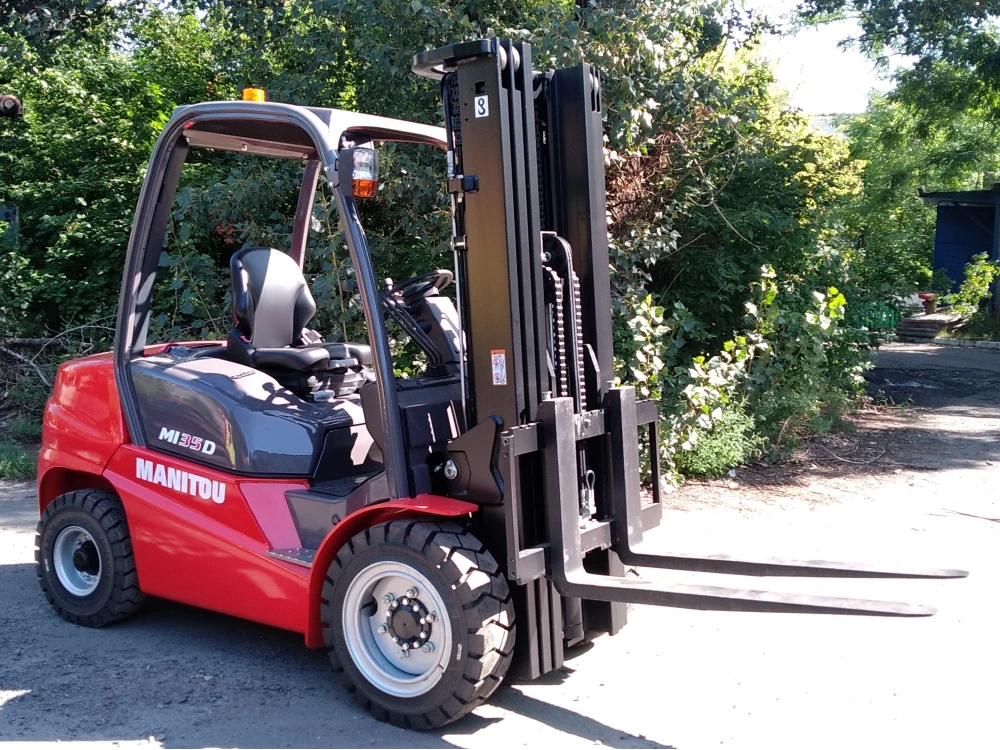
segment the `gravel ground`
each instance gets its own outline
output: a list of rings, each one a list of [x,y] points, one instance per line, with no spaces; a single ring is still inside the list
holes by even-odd
[[[436,733],[413,733],[374,722],[341,693],[321,654],[304,649],[300,636],[167,602],[153,600],[134,620],[100,631],[71,626],[54,616],[37,587],[32,560],[36,512],[32,485],[0,483],[0,741],[71,741],[187,747],[354,747],[591,746],[675,748],[969,748],[995,747],[1000,651],[997,644],[1000,520],[994,465],[1000,458],[1000,352],[895,344],[883,350],[871,387],[902,407],[859,414],[852,432],[807,447],[783,469],[740,470],[734,480],[689,485],[671,497],[663,525],[650,539],[656,548],[688,551],[719,551],[967,568],[969,579],[948,581],[864,581],[749,579],[752,587],[916,601],[938,605],[934,618],[908,619],[714,613],[636,607],[624,632],[573,653],[562,670],[534,683],[511,683],[468,719]],[[706,575],[657,573],[668,580],[708,582]],[[748,585],[745,579],[715,576],[720,585]]]

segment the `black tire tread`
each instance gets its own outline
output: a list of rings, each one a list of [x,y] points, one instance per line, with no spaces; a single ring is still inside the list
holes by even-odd
[[[60,495],[50,503],[42,514],[36,531],[35,546],[36,570],[40,585],[47,600],[59,616],[71,623],[88,627],[98,628],[126,619],[135,613],[143,604],[146,598],[139,586],[136,564],[124,508],[119,498],[110,491],[101,489],[83,489]],[[44,527],[59,510],[69,507],[79,509],[89,514],[97,521],[108,536],[112,548],[114,569],[121,583],[113,591],[111,599],[98,613],[85,617],[66,611],[52,595],[42,571],[42,532]]]
[[[511,663],[516,635],[513,601],[503,573],[496,561],[479,540],[456,523],[413,519],[403,519],[376,525],[356,535],[342,547],[330,569],[324,585],[321,616],[325,641],[331,663],[346,688],[360,705],[381,721],[416,730],[433,729],[455,721],[481,705],[500,685]],[[388,711],[358,690],[340,662],[332,643],[330,603],[334,601],[335,572],[342,571],[361,550],[384,542],[405,546],[418,551],[439,568],[446,580],[450,580],[462,604],[467,628],[467,648],[463,675],[454,692],[440,707],[421,714],[404,714]],[[476,580],[482,585],[472,586]]]

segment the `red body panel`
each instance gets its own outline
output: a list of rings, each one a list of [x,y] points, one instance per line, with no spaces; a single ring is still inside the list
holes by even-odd
[[[289,508],[284,499],[284,492],[293,489],[301,489],[307,485],[303,482],[296,483],[286,482],[265,482],[239,481],[240,491],[272,549],[289,549],[301,546],[301,541]],[[277,493],[283,500],[279,503],[275,503],[274,498]]]
[[[39,506],[41,510],[58,495],[77,487],[80,474],[100,477],[113,454],[128,438],[115,381],[111,353],[102,353],[62,364],[58,371],[53,393],[46,406],[43,421],[42,446],[38,461]]]
[[[170,455],[130,444],[115,382],[112,354],[103,353],[64,364],[60,369],[43,421],[43,443],[38,465],[40,511],[62,492],[89,487],[113,488],[124,504],[135,554],[140,587],[149,594],[305,634],[308,647],[323,646],[319,616],[320,596],[327,569],[339,549],[350,537],[371,525],[406,516],[458,517],[478,510],[476,505],[443,497],[423,495],[365,507],[341,521],[323,540],[311,569],[268,556],[267,551],[301,545],[285,496],[287,489],[308,488],[307,480],[241,478]],[[147,347],[147,355],[162,350],[166,345]]]
[[[292,486],[288,481],[260,480],[239,480],[218,471],[149,450],[124,445],[111,461],[106,474],[125,504],[137,565],[140,587],[147,593],[303,633],[307,609],[308,569],[266,556],[271,546],[240,490],[240,485],[257,484],[256,497],[267,491],[275,511],[287,510],[283,491],[291,486],[305,487],[307,482]],[[206,494],[202,480],[212,483]],[[223,490],[223,503],[212,498],[218,497]],[[190,485],[198,484],[193,497]],[[153,465],[151,482],[148,466]]]

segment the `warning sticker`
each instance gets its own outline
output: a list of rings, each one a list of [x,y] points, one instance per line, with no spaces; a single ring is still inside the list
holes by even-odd
[[[507,379],[506,356],[505,350],[491,350],[492,384],[495,386],[500,386],[507,385]]]

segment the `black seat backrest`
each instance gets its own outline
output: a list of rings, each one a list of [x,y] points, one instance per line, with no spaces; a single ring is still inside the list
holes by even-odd
[[[237,251],[231,259],[233,309],[237,329],[256,349],[292,346],[299,342],[303,330],[316,313],[316,305],[297,263],[287,254],[273,248],[251,247]]]

